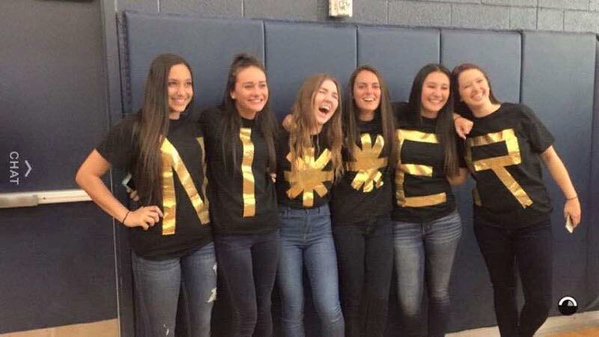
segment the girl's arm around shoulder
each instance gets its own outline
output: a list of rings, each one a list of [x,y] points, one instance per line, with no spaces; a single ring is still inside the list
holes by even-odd
[[[145,230],[157,223],[162,215],[160,208],[156,206],[143,207],[131,212],[118,200],[114,196],[101,179],[111,168],[110,164],[97,150],[93,150],[80,167],[76,175],[75,180],[80,187],[87,192],[93,201],[108,214],[128,227],[141,227]]]
[[[448,180],[451,186],[458,186],[462,185],[467,181],[469,174],[469,172],[467,168],[461,167],[458,170],[458,174],[454,176],[447,176],[447,180]]]
[[[581,222],[581,208],[578,196],[574,186],[573,185],[568,172],[565,166],[553,147],[554,146],[549,146],[545,151],[541,153],[541,157],[554,180],[561,190],[566,200],[564,207],[564,218],[570,217],[573,227],[575,227]]]

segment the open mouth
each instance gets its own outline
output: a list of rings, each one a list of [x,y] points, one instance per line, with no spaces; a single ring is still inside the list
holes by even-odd
[[[366,97],[362,99],[364,102],[371,103],[376,101],[376,98],[374,97]]]
[[[321,113],[326,114],[328,114],[331,110],[332,107],[331,106],[327,104],[324,104],[320,106],[319,105],[318,109]]]

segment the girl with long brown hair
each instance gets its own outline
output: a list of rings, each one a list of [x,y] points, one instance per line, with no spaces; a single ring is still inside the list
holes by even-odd
[[[399,143],[399,159],[395,171],[395,188],[393,209],[392,213],[398,301],[406,336],[414,336],[444,337],[448,325],[450,304],[449,287],[454,260],[462,231],[461,219],[457,211],[455,197],[450,186],[464,183],[467,178],[467,171],[458,150],[453,118],[453,98],[451,94],[450,71],[440,64],[428,64],[421,68],[414,78],[408,102],[395,105],[397,116],[397,136]],[[425,290],[428,296],[428,310],[423,310],[422,301]],[[427,327],[426,335],[421,332],[423,327]]]
[[[188,109],[192,107],[194,83],[190,66],[182,57],[171,54],[163,54],[155,58],[151,65],[145,87],[144,103],[140,111],[117,124],[82,164],[77,173],[76,181],[104,211],[129,228],[137,312],[136,321],[145,331],[146,336],[174,336],[180,288],[185,292],[190,320],[188,326],[193,337],[210,337],[211,312],[216,293],[216,272],[214,247],[212,239],[208,206],[205,189],[206,185],[203,138],[200,130],[191,120]],[[130,210],[114,197],[101,178],[112,168],[132,173],[142,207],[135,210]]]
[[[279,253],[278,216],[274,185],[271,176],[276,170],[275,144],[277,129],[274,117],[269,108],[269,91],[266,73],[262,64],[254,57],[245,54],[235,55],[230,68],[222,103],[219,108],[206,111],[199,117],[206,139],[210,199],[215,243],[219,268],[237,319],[229,335],[237,337],[268,337],[272,336],[271,293],[274,286]]]
[[[523,104],[501,103],[494,95],[489,78],[484,70],[477,65],[465,63],[458,66],[452,71],[452,82],[458,113],[475,122],[465,141],[465,158],[471,173],[476,182],[473,211],[475,235],[489,273],[494,292],[495,313],[501,337],[532,337],[547,318],[552,304],[552,285],[553,241],[551,220],[552,204],[542,176],[541,162],[545,165],[564,195],[565,203],[562,216],[571,224],[571,231],[581,222],[581,208],[577,193],[572,183],[567,170],[554,148],[554,137],[530,108]],[[520,277],[525,303],[520,311],[518,306],[516,293],[517,285],[517,273]]]
[[[348,95],[343,112],[343,121],[345,133],[344,162],[345,174],[333,188],[331,200],[331,211],[333,230],[339,266],[341,295],[341,301],[346,324],[346,337],[356,337],[365,336],[380,337],[384,335],[392,270],[393,242],[390,214],[392,206],[392,169],[397,153],[394,118],[387,86],[381,74],[371,66],[364,65],[357,68],[350,77]]]
[[[306,269],[313,296],[313,301],[321,322],[321,337],[344,337],[344,322],[339,300],[337,266],[336,254],[332,236],[329,206],[330,190],[333,183],[342,174],[343,168],[341,152],[343,142],[341,120],[340,86],[336,79],[326,74],[321,74],[307,78],[299,91],[291,116],[286,124],[288,130],[282,130],[279,141],[278,158],[277,190],[281,228],[281,255],[278,274],[278,285],[280,290],[282,309],[282,329],[285,337],[305,337],[303,318],[304,300],[303,269]]]

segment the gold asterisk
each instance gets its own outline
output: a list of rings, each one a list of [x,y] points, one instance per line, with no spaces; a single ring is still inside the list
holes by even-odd
[[[362,148],[354,144],[354,156],[356,160],[349,165],[349,171],[357,172],[354,179],[351,184],[354,189],[359,190],[363,188],[363,192],[370,192],[375,188],[380,188],[383,184],[382,174],[379,169],[384,168],[387,166],[388,159],[385,157],[379,158],[384,146],[384,139],[381,135],[377,135],[373,147],[370,135],[366,133],[361,135],[361,142]]]
[[[329,192],[323,183],[333,180],[333,171],[322,171],[331,159],[331,152],[326,148],[317,159],[315,159],[314,148],[308,148],[304,153],[302,158],[294,158],[290,152],[286,157],[291,164],[291,171],[284,171],[286,181],[291,185],[286,194],[291,200],[302,194],[303,204],[304,207],[312,207],[314,204],[314,191],[322,198]]]

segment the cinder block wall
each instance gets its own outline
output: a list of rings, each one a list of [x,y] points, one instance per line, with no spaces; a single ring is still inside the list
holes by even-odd
[[[118,12],[129,9],[147,13],[165,13],[201,15],[207,17],[227,17],[260,18],[324,22],[333,21],[415,26],[471,28],[501,30],[515,29],[549,31],[588,32],[599,33],[599,0],[353,0],[354,17],[340,20],[328,18],[328,0],[115,0]]]

